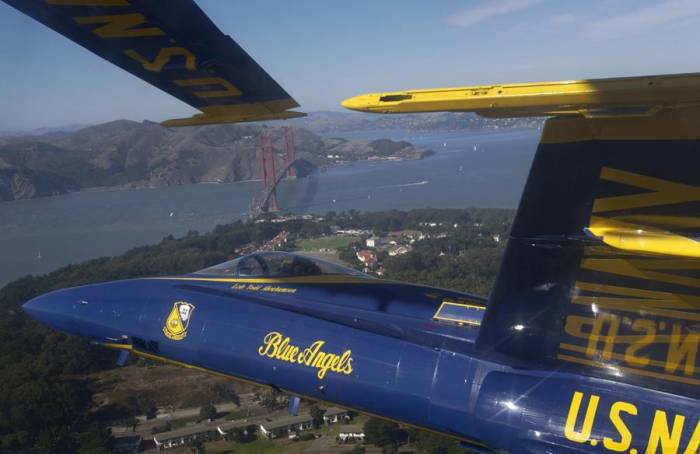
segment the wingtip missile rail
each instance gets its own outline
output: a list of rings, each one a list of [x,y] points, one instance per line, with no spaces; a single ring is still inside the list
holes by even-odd
[[[364,94],[346,99],[340,104],[345,108],[362,112],[383,113],[473,112],[486,117],[498,118],[553,116],[611,117],[616,116],[650,116],[661,110],[700,105],[700,73],[585,80],[523,83],[412,90]]]

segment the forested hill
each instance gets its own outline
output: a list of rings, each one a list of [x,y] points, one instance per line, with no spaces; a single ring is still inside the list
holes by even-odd
[[[55,289],[111,280],[188,273],[233,258],[243,251],[256,249],[284,230],[290,233],[285,248],[292,250],[307,238],[324,238],[337,229],[361,229],[379,235],[407,229],[429,232],[405,255],[384,258],[386,277],[484,294],[488,292],[496,273],[504,242],[493,241],[493,236],[507,234],[514,213],[509,210],[438,210],[426,209],[406,212],[353,213],[329,214],[322,218],[288,220],[284,222],[241,222],[217,227],[211,232],[203,235],[193,232],[180,239],[166,238],[157,245],[137,248],[117,257],[97,259],[65,267],[47,275],[26,277],[15,281],[0,289],[0,391],[0,452],[93,453],[108,452],[110,437],[105,428],[114,409],[94,408],[91,389],[82,377],[86,372],[114,367],[113,353],[87,345],[86,341],[47,329],[28,319],[21,311],[21,304],[38,295]],[[349,246],[349,250],[361,247],[362,236]]]
[[[286,140],[284,129],[278,126],[268,128],[264,125],[232,124],[182,128],[165,128],[156,123],[120,120],[68,132],[56,132],[35,136],[0,137],[0,201],[39,197],[97,188],[127,188],[160,187],[186,184],[230,182],[259,178],[261,174],[258,157],[261,131],[270,132],[278,170],[286,154]],[[351,161],[375,158],[419,159],[430,154],[429,150],[415,148],[409,142],[385,140],[365,141],[349,141],[341,139],[325,139],[303,128],[291,128],[297,154],[303,161],[297,169],[300,177],[318,167],[331,165],[339,161]]]

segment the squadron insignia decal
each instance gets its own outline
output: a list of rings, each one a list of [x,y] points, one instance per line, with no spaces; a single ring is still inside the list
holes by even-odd
[[[179,301],[173,304],[173,307],[168,316],[163,331],[164,335],[173,340],[182,340],[187,336],[187,332],[192,314],[195,308],[193,304],[187,302]]]

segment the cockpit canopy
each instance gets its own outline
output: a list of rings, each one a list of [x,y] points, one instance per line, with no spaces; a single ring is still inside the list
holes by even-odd
[[[248,255],[201,270],[194,274],[216,275],[241,278],[272,278],[329,275],[341,275],[372,279],[373,277],[353,269],[313,257],[283,252],[261,252]]]

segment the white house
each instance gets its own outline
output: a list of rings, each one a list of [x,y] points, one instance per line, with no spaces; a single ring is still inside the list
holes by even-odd
[[[373,248],[379,247],[381,245],[382,241],[380,238],[376,237],[371,237],[367,239],[366,240],[366,247]]]
[[[333,424],[349,420],[350,418],[348,412],[348,410],[336,407],[329,407],[325,412],[323,416],[325,424]]]
[[[199,424],[171,431],[159,433],[154,435],[153,440],[159,450],[168,449],[186,445],[188,443],[195,440],[207,441],[216,428],[208,424]]]
[[[308,414],[302,414],[295,416],[291,416],[274,420],[275,421],[264,422],[260,424],[260,432],[269,439],[277,438],[283,436],[287,436],[294,433],[312,429],[313,427],[313,418]]]

